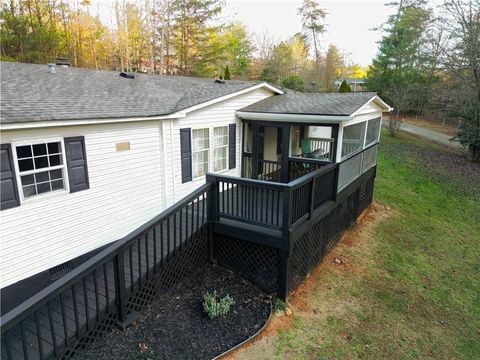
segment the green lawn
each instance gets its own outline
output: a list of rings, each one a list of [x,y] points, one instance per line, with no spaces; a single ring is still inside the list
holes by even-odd
[[[445,150],[418,140],[402,137],[393,140],[384,133],[381,143],[374,199],[380,204],[376,211],[379,218],[385,217],[365,230],[359,240],[348,245],[342,244],[333,251],[342,258],[347,266],[342,269],[330,261],[323,265],[319,276],[314,278],[314,283],[302,300],[309,304],[307,308],[296,308],[293,300],[294,323],[287,329],[261,340],[237,354],[237,358],[320,359],[355,358],[376,359],[480,359],[480,168]]]

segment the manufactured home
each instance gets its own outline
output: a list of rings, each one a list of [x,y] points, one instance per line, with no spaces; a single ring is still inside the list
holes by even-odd
[[[382,113],[391,109],[376,93],[324,94],[304,94],[282,89],[264,82],[232,81],[99,71],[74,68],[1,62],[1,232],[2,358],[40,358],[65,356],[102,321],[114,318],[125,325],[138,304],[160,291],[159,284],[173,283],[200,259],[215,259],[241,273],[251,281],[286,298],[347,227],[371,201]]]

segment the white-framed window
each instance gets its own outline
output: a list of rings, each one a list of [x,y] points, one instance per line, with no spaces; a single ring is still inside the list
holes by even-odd
[[[228,155],[228,126],[222,126],[220,127],[216,127],[212,130],[214,130],[213,144],[213,171],[216,172],[221,171],[227,169]]]
[[[204,176],[208,172],[209,166],[209,152],[210,148],[209,133],[209,128],[205,128],[201,129],[192,129],[192,172],[193,178]]]
[[[19,144],[15,145],[15,155],[18,171],[20,191],[24,199],[30,198],[45,193],[57,191],[66,189],[65,165],[63,143],[60,139],[55,141],[41,142],[33,142],[29,144]]]

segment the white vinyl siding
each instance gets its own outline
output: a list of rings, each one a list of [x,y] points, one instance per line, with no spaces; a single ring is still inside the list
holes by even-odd
[[[182,183],[181,168],[180,133],[180,129],[185,128],[197,129],[210,128],[213,137],[213,127],[226,126],[235,123],[237,124],[236,138],[236,168],[228,170],[228,161],[227,164],[227,169],[220,172],[225,175],[236,176],[240,176],[241,172],[241,160],[240,156],[241,140],[241,121],[235,115],[235,111],[249,105],[274,95],[271,91],[260,88],[237,96],[218,103],[192,112],[187,114],[186,118],[162,122],[165,139],[165,157],[172,160],[166,161],[166,167],[165,172],[167,175],[166,181],[167,194],[167,204],[170,205],[179,200],[206,182],[204,177],[195,178],[191,181]],[[214,158],[213,151],[210,151],[209,160],[212,165]]]
[[[27,144],[42,138],[44,142],[55,141],[59,138],[81,135],[85,136],[85,144],[90,184],[90,189],[74,193],[64,192],[54,192],[26,199],[20,206],[2,211],[1,216],[2,239],[1,244],[0,287],[3,287],[74,258],[123,237],[162,211],[165,207],[164,196],[163,145],[158,121],[149,122],[102,125],[2,132],[2,143]],[[115,144],[130,141],[130,150],[117,152]]]

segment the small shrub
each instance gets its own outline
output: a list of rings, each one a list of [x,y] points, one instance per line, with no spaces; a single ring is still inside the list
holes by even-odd
[[[208,292],[203,296],[203,309],[210,319],[221,316],[225,316],[230,311],[230,307],[235,304],[234,300],[228,295],[227,295],[221,299],[217,300],[217,292],[213,290],[213,294]]]
[[[224,75],[224,80],[230,80],[231,78],[230,69],[229,71],[229,67],[228,64],[225,68]]]
[[[277,298],[277,300],[276,298],[273,305],[273,309],[276,311],[284,311],[286,310],[288,306],[287,303]]]
[[[350,85],[345,81],[347,80],[343,80],[339,88],[339,93],[347,93],[352,92]]]

